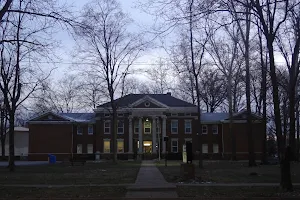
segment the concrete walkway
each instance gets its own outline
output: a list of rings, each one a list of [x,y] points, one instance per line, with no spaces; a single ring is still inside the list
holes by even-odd
[[[156,164],[152,161],[143,161],[136,180],[135,183],[127,188],[128,191],[126,195],[126,198],[174,198],[178,197],[176,190],[176,186],[177,185],[166,182],[166,181],[163,176],[155,165]]]

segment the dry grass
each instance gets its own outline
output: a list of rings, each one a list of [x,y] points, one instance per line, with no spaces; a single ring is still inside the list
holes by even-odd
[[[63,185],[74,184],[107,184],[134,183],[138,172],[140,167],[140,162],[129,162],[119,162],[117,165],[111,162],[95,163],[88,163],[83,166],[73,166],[62,164],[49,165],[31,166],[17,166],[15,172],[8,172],[8,169],[4,167],[0,168],[0,184],[59,184]]]
[[[198,168],[197,162],[194,162],[195,166],[195,175],[197,179],[202,182],[228,183],[279,183],[280,179],[280,170],[279,165],[259,165],[256,167],[248,167],[247,162],[243,162],[239,161],[238,162],[222,161],[205,161],[203,170]],[[181,182],[180,171],[180,161],[169,161],[167,167],[165,167],[163,162],[156,164],[168,182]],[[300,183],[300,163],[291,163],[292,181]],[[258,175],[249,175],[253,173]]]

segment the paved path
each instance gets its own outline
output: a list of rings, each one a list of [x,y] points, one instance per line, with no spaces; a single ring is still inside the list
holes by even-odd
[[[48,164],[48,161],[15,161],[15,165],[18,166],[24,166],[39,165],[44,165]],[[0,166],[8,166],[8,161],[0,161]]]
[[[176,186],[177,185],[166,182],[166,181],[163,176],[155,165],[156,164],[152,161],[143,161],[137,177],[136,181],[134,185],[127,187],[128,191],[126,195],[126,198],[174,198],[178,197],[176,190]]]

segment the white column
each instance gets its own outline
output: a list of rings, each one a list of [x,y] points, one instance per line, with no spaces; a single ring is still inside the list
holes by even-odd
[[[162,153],[166,153],[166,141],[165,143],[164,138],[166,135],[166,116],[163,116],[162,119],[163,119],[162,128]]]
[[[139,120],[139,153],[142,154],[143,152],[143,137],[142,122],[142,117],[140,117]]]
[[[132,121],[132,117],[129,117],[129,148],[128,152],[131,153],[133,152],[133,134]]]
[[[153,117],[152,120],[152,153],[156,154],[156,117]]]

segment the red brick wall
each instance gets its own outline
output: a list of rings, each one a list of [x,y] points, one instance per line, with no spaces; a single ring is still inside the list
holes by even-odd
[[[47,160],[47,153],[65,154],[69,155],[71,153],[72,135],[72,124],[29,124],[29,159],[34,160],[38,159],[41,160]]]

